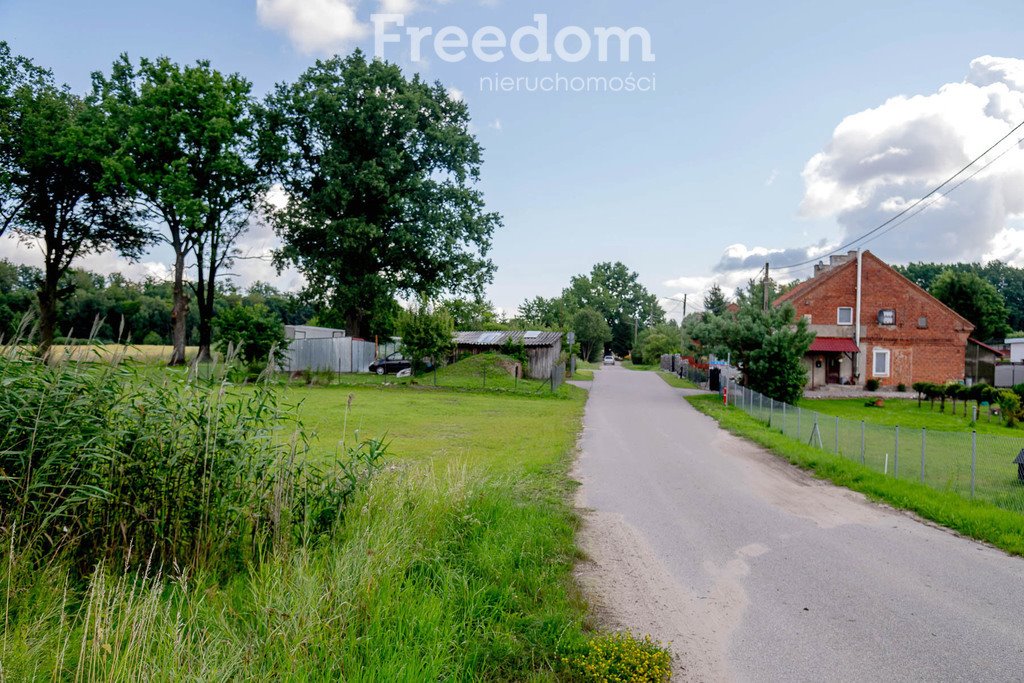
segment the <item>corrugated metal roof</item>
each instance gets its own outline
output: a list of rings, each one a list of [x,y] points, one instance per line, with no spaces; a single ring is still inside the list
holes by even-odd
[[[809,352],[829,353],[859,353],[859,349],[854,340],[849,338],[816,337],[809,349]]]
[[[508,341],[521,342],[527,347],[544,347],[553,346],[561,342],[562,332],[534,332],[514,331],[492,332],[468,331],[464,332],[456,332],[455,341],[458,346],[497,347],[504,345]]]

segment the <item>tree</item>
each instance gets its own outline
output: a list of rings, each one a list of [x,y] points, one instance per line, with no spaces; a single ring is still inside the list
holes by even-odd
[[[680,353],[681,349],[681,330],[674,322],[670,324],[660,324],[646,330],[639,335],[638,348],[633,350],[633,362],[651,365],[657,364],[662,356]]]
[[[635,345],[636,338],[640,332],[649,327],[664,322],[665,314],[656,296],[639,283],[639,274],[630,271],[622,262],[596,264],[590,274],[573,277],[568,288],[563,292],[562,299],[567,309],[573,312],[586,308],[592,308],[601,314],[612,329],[611,350],[620,355],[626,355]]]
[[[494,324],[497,319],[492,303],[481,298],[455,298],[444,301],[440,306],[452,319],[456,330],[478,330]]]
[[[49,72],[38,72],[34,77],[19,84],[5,95],[9,108],[4,113],[3,135],[4,179],[0,189],[0,206],[9,207],[4,223],[27,244],[40,246],[44,265],[36,286],[39,311],[39,352],[45,356],[54,342],[59,303],[74,290],[61,282],[73,263],[83,255],[114,249],[129,258],[138,257],[149,238],[133,206],[131,194],[109,172],[115,134],[108,121],[91,101],[84,100],[55,85]]]
[[[468,105],[451,97],[440,82],[430,86],[417,76],[407,80],[397,66],[378,60],[369,61],[360,50],[348,57],[319,61],[293,84],[279,84],[260,110],[263,159],[289,198],[285,208],[271,210],[271,219],[284,244],[278,256],[279,264],[294,264],[306,275],[308,296],[343,315],[351,335],[382,331],[374,313],[400,294],[433,297],[444,293],[480,296],[495,267],[487,258],[494,230],[502,224],[499,214],[486,212],[482,195],[477,188],[483,150],[471,132]]]
[[[426,366],[425,359],[430,359],[435,366],[451,355],[455,347],[453,322],[449,314],[444,309],[434,310],[424,299],[417,306],[401,314],[399,321],[399,330],[402,341],[403,354],[412,362],[416,372],[422,372]]]
[[[141,60],[137,69],[124,55],[113,66],[110,76],[94,75],[94,90],[119,128],[123,143],[118,166],[124,181],[136,190],[149,213],[161,219],[167,230],[165,240],[174,253],[172,365],[184,364],[190,296],[184,291],[189,257],[195,257],[197,304],[199,308],[199,359],[209,359],[217,275],[236,255],[233,244],[246,229],[250,213],[266,187],[264,177],[257,172],[254,159],[256,137],[249,82],[237,74],[225,76],[203,61],[184,68],[168,59]]]
[[[576,334],[576,338],[581,348],[581,357],[588,361],[595,361],[597,356],[603,354],[606,343],[612,341],[612,330],[602,315],[594,309],[586,308],[577,312],[572,321],[572,327]]]
[[[565,328],[571,319],[565,300],[561,296],[548,299],[538,296],[525,302],[519,306],[518,313],[519,318],[526,324],[549,328]]]
[[[706,313],[719,316],[725,314],[728,309],[729,302],[726,298],[723,291],[720,286],[716,283],[710,289],[704,299],[704,309]]]
[[[988,340],[1003,337],[1011,331],[1005,302],[995,287],[974,273],[948,270],[935,280],[931,290],[931,294],[975,325],[974,336],[983,340]]]
[[[216,320],[218,336],[217,348],[226,353],[230,346],[251,370],[258,370],[270,361],[272,353],[283,350],[288,346],[284,333],[284,328],[279,319],[272,315],[268,308],[260,303],[252,306],[237,305],[222,311]]]
[[[758,305],[744,305],[735,316],[709,316],[707,320],[695,326],[695,335],[706,349],[723,357],[730,352],[733,361],[743,374],[745,385],[779,401],[794,403],[800,398],[807,380],[807,373],[801,361],[815,338],[804,319],[797,319],[795,309],[791,304],[763,311]]]

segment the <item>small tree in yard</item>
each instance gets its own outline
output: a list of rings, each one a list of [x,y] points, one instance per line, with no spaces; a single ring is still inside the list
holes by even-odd
[[[595,356],[603,353],[605,344],[612,340],[612,330],[602,314],[593,308],[585,308],[576,313],[572,320],[572,324],[581,349],[581,357],[588,361],[596,360]]]
[[[284,349],[288,345],[284,333],[284,328],[278,316],[274,315],[263,303],[250,306],[235,306],[222,311],[215,320],[218,337],[217,348],[225,353],[230,345],[251,370],[257,370],[269,360],[271,351]]]
[[[414,308],[402,313],[399,318],[399,332],[402,339],[403,354],[412,361],[415,372],[421,372],[427,367],[423,360],[428,358],[436,365],[451,354],[455,347],[454,336],[454,325],[451,316],[444,310],[434,310],[424,301]]]
[[[721,356],[731,353],[733,360],[742,372],[746,385],[772,398],[794,404],[802,395],[808,377],[802,361],[814,338],[805,320],[797,319],[795,309],[789,304],[763,312],[757,305],[744,305],[735,316],[708,316],[707,320],[693,327],[694,338],[702,344],[706,350]]]

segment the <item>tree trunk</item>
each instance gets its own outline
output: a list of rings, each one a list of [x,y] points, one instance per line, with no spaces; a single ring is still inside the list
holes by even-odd
[[[48,276],[38,291],[37,296],[40,311],[39,326],[39,340],[38,353],[40,357],[47,358],[53,346],[57,321],[57,287],[55,282],[51,282]]]
[[[197,361],[207,363],[212,361],[212,322],[214,315],[214,280],[215,274],[214,269],[211,265],[210,279],[204,280],[201,274],[198,283],[197,292],[199,319],[198,329],[199,335],[199,346]]]
[[[345,334],[349,337],[360,338],[363,332],[363,314],[357,311],[352,311],[346,314],[346,327]]]
[[[169,366],[180,366],[186,364],[186,348],[187,336],[186,323],[189,307],[189,299],[185,290],[184,275],[184,253],[176,255],[173,291],[173,304],[171,316],[172,320],[172,352]]]

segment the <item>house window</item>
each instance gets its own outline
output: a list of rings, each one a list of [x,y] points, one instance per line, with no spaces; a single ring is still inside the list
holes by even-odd
[[[919,318],[918,325],[918,329],[928,329],[928,318],[924,316]]]
[[[896,313],[894,309],[884,309],[879,311],[878,322],[881,325],[896,325]]]
[[[876,377],[890,377],[890,362],[891,356],[890,351],[886,350],[876,349],[873,354],[873,375]]]
[[[805,320],[808,324],[812,324],[812,314],[804,314],[803,316],[804,322]]]
[[[854,309],[851,307],[839,307],[837,310],[837,325],[842,326],[846,326],[853,325]]]

